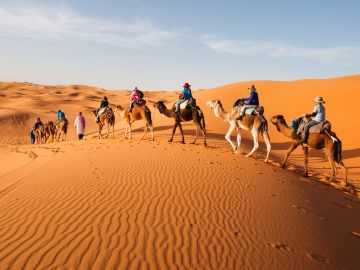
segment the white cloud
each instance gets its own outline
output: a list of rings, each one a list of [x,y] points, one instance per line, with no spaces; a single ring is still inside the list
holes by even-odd
[[[305,59],[328,63],[336,63],[345,65],[358,66],[360,63],[360,47],[355,46],[333,47],[315,48],[295,46],[284,43],[276,42],[246,41],[237,41],[225,39],[221,39],[211,36],[204,36],[201,41],[211,49],[218,52],[239,55],[246,55],[259,54],[275,58],[288,57]]]
[[[168,40],[172,39],[178,35],[175,31],[168,31],[157,28],[149,21],[144,20],[131,23],[126,23],[108,20],[104,20],[84,17],[78,14],[69,8],[63,6],[51,7],[31,5],[23,3],[21,4],[0,7],[0,32],[37,39],[56,40],[72,40],[88,42],[109,44],[118,46],[129,47],[158,46],[162,45]]]

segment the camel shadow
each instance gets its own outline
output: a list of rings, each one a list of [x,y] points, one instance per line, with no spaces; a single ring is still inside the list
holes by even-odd
[[[344,159],[356,158],[360,157],[360,148],[354,148],[356,149],[344,150],[343,149],[343,153]]]

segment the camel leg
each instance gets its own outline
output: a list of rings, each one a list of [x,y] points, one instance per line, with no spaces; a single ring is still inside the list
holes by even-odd
[[[308,175],[308,147],[302,146],[304,154],[304,176],[307,177]]]
[[[179,129],[182,137],[182,141],[180,141],[184,144],[185,144],[184,135],[184,134],[181,123],[177,124],[179,125]]]
[[[231,135],[234,130],[236,127],[235,123],[232,121],[228,122],[230,123],[230,127],[226,135],[225,134],[225,139],[230,143],[234,151],[236,150],[236,147],[231,140]]]
[[[330,179],[329,183],[331,182],[337,173],[337,171],[334,158],[333,156],[332,149],[325,148],[325,152],[328,160],[329,160],[330,166],[332,170],[331,178]]]
[[[169,142],[172,142],[173,140],[174,135],[177,127],[178,126],[178,122],[175,122],[173,129],[172,136],[169,140]]]
[[[203,127],[201,130],[203,134],[203,138],[204,146],[207,146],[206,137],[206,129]]]
[[[107,127],[108,131],[106,135],[106,139],[107,138],[109,137],[110,129],[110,125],[108,121],[107,123]]]
[[[207,146],[206,137],[207,137],[205,123],[204,116],[201,117],[200,126],[200,130],[202,131],[203,135],[203,143],[205,147]]]
[[[104,138],[102,136],[102,124],[100,124],[99,127],[99,139],[100,139]]]
[[[271,149],[270,137],[267,131],[264,131],[263,136],[266,146],[267,150],[266,159],[265,157],[265,162],[268,162],[268,160]]]
[[[250,157],[259,147],[259,134],[257,129],[253,129],[252,128],[251,133],[253,137],[254,144],[253,148],[250,152],[250,153],[247,154],[246,157]]]
[[[151,133],[152,141],[154,141],[154,139],[153,126],[151,125],[149,125],[149,128]]]
[[[148,128],[149,128],[147,123],[145,121],[145,125],[143,135],[141,139],[142,141],[144,139],[148,130]]]
[[[347,169],[344,163],[342,162],[344,161],[340,161],[339,164],[343,169],[344,170],[344,174],[345,178],[344,176],[345,179],[346,187],[348,187],[348,179],[347,181],[348,176],[347,178],[348,173]]]
[[[199,134],[199,130],[200,130],[199,126],[196,126],[196,135],[194,141],[193,140],[192,144],[195,144],[196,140],[197,141]]]
[[[124,138],[127,139],[128,127],[128,125],[125,126],[125,131]]]
[[[129,140],[133,139],[132,138],[132,133],[131,124],[128,125],[129,136]]]
[[[241,131],[239,127],[236,127],[237,137],[237,145],[236,149],[238,150],[240,149],[241,141]]]
[[[288,150],[288,151],[285,156],[281,166],[283,169],[286,165],[286,163],[290,155],[300,144],[300,142],[293,141]]]

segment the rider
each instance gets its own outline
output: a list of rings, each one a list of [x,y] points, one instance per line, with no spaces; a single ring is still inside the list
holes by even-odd
[[[313,113],[309,114],[305,114],[304,117],[308,118],[313,117],[313,119],[308,122],[307,123],[305,126],[302,139],[302,143],[306,144],[308,140],[309,135],[309,131],[311,127],[325,121],[325,108],[323,104],[325,104],[325,102],[322,97],[316,97],[313,101],[315,102],[315,106],[313,110]]]
[[[64,112],[63,112],[59,109],[57,113],[57,120],[59,121],[63,119],[65,119],[65,115]]]
[[[41,126],[43,126],[43,124],[40,118],[38,116],[36,123],[34,125],[33,130],[36,130],[37,129]]]
[[[244,98],[242,99],[245,103],[246,104],[241,107],[240,115],[238,118],[239,121],[240,119],[240,122],[245,114],[246,109],[251,108],[255,108],[259,106],[259,99],[257,91],[254,85],[252,85],[248,88],[251,96],[248,98]]]
[[[100,110],[109,106],[108,98],[105,96],[104,96],[101,102],[100,107],[100,108],[96,110],[97,120],[96,122],[98,123],[100,121],[99,118],[99,112]]]
[[[138,88],[139,87],[135,87],[133,90],[132,94],[131,95],[131,99],[129,113],[131,113],[133,108],[135,104],[136,103],[140,103],[142,99],[140,96],[140,92]]]
[[[180,98],[176,104],[175,113],[178,113],[180,108],[180,105],[184,102],[193,98],[191,91],[191,85],[188,84],[190,83],[185,83],[183,86],[182,94],[181,94]]]

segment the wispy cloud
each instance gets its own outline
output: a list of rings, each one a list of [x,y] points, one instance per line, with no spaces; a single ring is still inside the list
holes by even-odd
[[[203,36],[202,41],[206,46],[213,50],[218,52],[239,55],[250,55],[254,54],[263,55],[274,58],[288,57],[289,58],[298,58],[311,60],[328,63],[336,63],[346,65],[356,66],[360,65],[360,47],[356,46],[333,47],[315,48],[295,46],[284,43],[276,42],[244,41],[224,39],[220,39],[212,36]]]
[[[57,40],[72,40],[88,42],[109,44],[118,46],[129,47],[160,46],[179,34],[175,31],[171,31],[163,30],[153,25],[150,21],[144,20],[127,23],[115,21],[84,17],[68,7],[64,6],[51,7],[47,6],[30,5],[23,2],[20,4],[0,7],[0,32],[4,32],[10,34],[23,36],[36,39]]]

